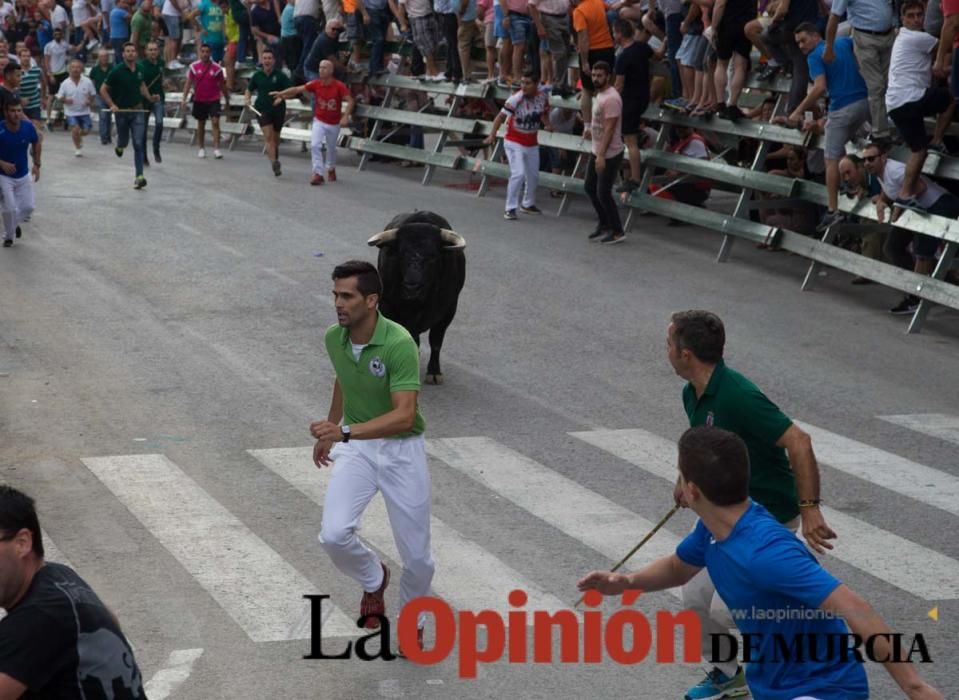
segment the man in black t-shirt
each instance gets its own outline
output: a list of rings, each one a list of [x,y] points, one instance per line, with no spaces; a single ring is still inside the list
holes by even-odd
[[[637,37],[632,21],[617,19],[613,25],[613,36],[616,43],[622,49],[616,58],[614,70],[615,74],[615,87],[621,96],[623,105],[621,123],[622,135],[628,150],[630,177],[617,189],[621,193],[630,193],[640,185],[640,149],[637,138],[640,131],[640,124],[642,117],[648,106],[650,94],[650,60],[654,57],[654,53],[647,43],[648,37],[643,29]]]
[[[73,570],[64,565],[44,562],[42,537],[33,499],[11,487],[0,484],[0,606],[9,612],[0,622],[0,697],[19,697],[27,692],[32,697],[86,700],[145,700],[142,678],[130,646],[125,639],[115,618],[93,591]]]

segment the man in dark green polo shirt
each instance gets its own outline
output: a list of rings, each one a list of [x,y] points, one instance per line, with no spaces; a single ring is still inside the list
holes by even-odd
[[[377,309],[382,285],[375,266],[367,262],[352,260],[336,267],[332,274],[337,322],[326,331],[325,345],[336,375],[328,418],[309,425],[315,439],[314,462],[319,469],[336,459],[324,500],[320,541],[337,568],[363,586],[360,617],[367,628],[378,628],[385,613],[384,592],[390,581],[390,569],[358,537],[356,531],[364,510],[378,491],[382,493],[403,567],[400,588],[400,607],[412,599],[428,595],[434,571],[430,545],[431,482],[425,455],[424,422],[416,404],[420,386],[418,348],[408,331],[381,315]],[[417,638],[421,649],[425,614],[417,622]]]
[[[165,114],[165,96],[163,82],[163,72],[165,65],[160,56],[159,45],[155,42],[149,41],[146,46],[146,56],[137,62],[137,67],[140,71],[144,82],[152,99],[143,101],[145,111],[144,118],[144,164],[149,166],[149,160],[146,154],[146,135],[150,114],[154,116],[155,125],[152,139],[154,160],[158,163],[162,162],[160,148],[163,132],[163,121]]]
[[[97,53],[97,61],[90,71],[89,76],[95,87],[97,94],[98,122],[101,144],[106,145],[112,142],[112,114],[107,103],[100,94],[101,88],[113,67],[111,63],[111,50],[104,48],[100,48]]]
[[[667,357],[677,374],[688,382],[683,391],[683,402],[691,427],[705,425],[718,427],[737,434],[746,443],[750,464],[749,496],[761,504],[781,523],[795,531],[801,518],[803,535],[810,546],[821,554],[833,546],[827,541],[836,537],[825,521],[819,507],[819,472],[809,435],[798,427],[747,378],[726,366],[723,360],[725,333],[722,321],[712,312],[693,310],[673,314],[667,333]],[[716,593],[707,572],[703,570],[682,588],[684,606],[699,613],[702,624],[703,649],[711,649],[714,634],[727,633],[734,625],[728,611]],[[739,697],[746,687],[743,671],[734,661],[717,663],[704,681],[689,690],[686,697],[695,700],[699,698]],[[674,496],[680,504],[682,488],[678,484]],[[726,650],[721,650],[720,658],[731,658]]]
[[[142,189],[147,183],[143,174],[145,135],[145,111],[142,105],[143,101],[156,102],[159,98],[148,91],[144,82],[142,73],[136,64],[136,47],[127,41],[123,46],[123,63],[114,67],[100,88],[100,94],[113,113],[117,124],[117,146],[114,151],[118,157],[122,157],[126,145],[132,140],[134,151],[135,174],[134,189]]]
[[[274,51],[268,46],[260,51],[261,69],[256,71],[250,79],[245,94],[245,105],[254,109],[266,144],[265,155],[270,161],[275,176],[281,176],[281,167],[278,157],[278,148],[282,129],[285,122],[286,112],[285,101],[280,101],[279,105],[274,105],[275,98],[270,93],[282,91],[292,86],[292,82],[282,70],[276,70]],[[256,100],[251,105],[252,93],[256,93]]]

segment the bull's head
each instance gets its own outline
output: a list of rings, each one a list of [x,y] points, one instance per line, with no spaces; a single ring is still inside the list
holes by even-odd
[[[400,260],[401,280],[399,288],[395,290],[405,301],[421,301],[428,297],[431,288],[436,282],[442,253],[465,249],[465,239],[453,231],[430,224],[417,222],[404,225],[402,236],[399,228],[388,229],[371,237],[367,245],[394,250]]]

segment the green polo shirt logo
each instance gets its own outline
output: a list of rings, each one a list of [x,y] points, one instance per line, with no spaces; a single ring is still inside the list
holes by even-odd
[[[335,324],[328,328],[325,335],[325,346],[332,363],[343,396],[344,424],[363,423],[392,411],[392,393],[400,391],[420,391],[419,352],[415,342],[405,328],[380,314],[370,341],[362,350],[358,359],[354,359],[348,329]],[[418,406],[413,430],[393,437],[403,438],[421,434],[426,427]]]

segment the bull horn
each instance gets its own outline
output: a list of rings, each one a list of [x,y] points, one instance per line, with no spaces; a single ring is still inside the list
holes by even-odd
[[[379,247],[391,243],[395,240],[398,230],[397,228],[392,228],[381,232],[374,235],[368,239],[368,245]]]
[[[464,249],[466,244],[465,239],[454,231],[446,229],[440,229],[443,242],[447,244],[444,248],[446,250],[457,250]]]

